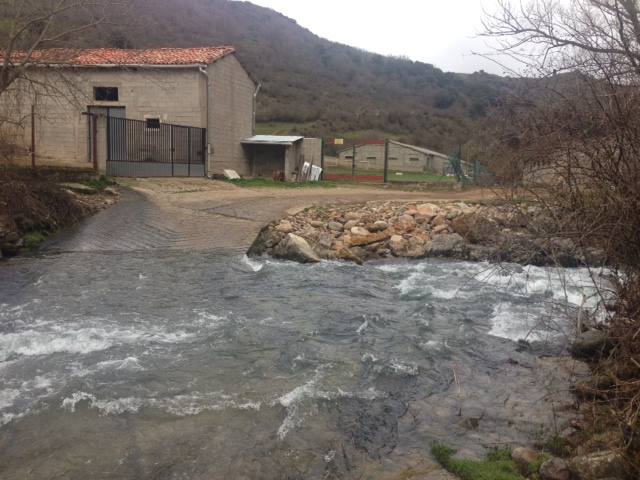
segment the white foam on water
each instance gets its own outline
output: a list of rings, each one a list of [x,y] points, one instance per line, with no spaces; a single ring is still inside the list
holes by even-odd
[[[491,327],[489,334],[496,337],[503,338],[515,341],[521,340],[534,341],[548,341],[563,334],[559,327],[552,317],[545,316],[543,311],[538,308],[534,308],[524,305],[517,305],[509,303],[500,303],[494,307],[491,319]]]
[[[365,320],[358,328],[356,331],[358,335],[362,335],[365,331],[368,328],[369,324],[368,320]]]
[[[416,364],[405,363],[400,361],[396,359],[393,359],[388,366],[392,371],[400,375],[405,376],[415,376],[419,374],[419,368]]]
[[[384,394],[372,388],[361,392],[351,392],[345,391],[339,388],[335,391],[329,391],[319,388],[317,384],[321,376],[317,372],[315,377],[278,398],[272,405],[280,405],[286,408],[287,414],[277,431],[278,438],[283,441],[290,431],[302,425],[303,417],[300,413],[301,406],[305,400],[315,400],[319,399],[332,400],[343,398],[357,398],[371,400],[384,396]]]
[[[29,356],[49,355],[62,352],[76,354],[86,354],[92,352],[105,350],[115,345],[147,343],[179,343],[191,340],[198,335],[181,331],[168,332],[156,327],[151,327],[145,330],[121,329],[117,328],[111,329],[94,327],[86,328],[79,328],[78,325],[71,324],[69,325],[55,325],[44,331],[29,329],[0,335],[0,362],[14,355]]]
[[[143,408],[158,408],[176,416],[190,416],[197,415],[205,411],[218,411],[227,409],[246,410],[260,410],[262,403],[251,401],[239,401],[230,396],[223,395],[219,392],[205,394],[195,393],[188,395],[181,395],[164,398],[149,398],[127,397],[112,399],[99,399],[95,395],[85,392],[74,392],[71,396],[64,399],[60,406],[72,413],[76,411],[77,404],[84,401],[88,402],[88,407],[97,410],[104,415],[119,415],[125,413],[137,413]]]
[[[241,260],[243,264],[249,267],[252,271],[256,273],[260,271],[264,268],[265,264],[257,261],[250,258],[246,255],[244,255]]]
[[[96,367],[100,369],[128,370],[131,371],[140,371],[145,370],[139,362],[138,358],[134,357],[126,357],[128,358],[113,360],[103,361],[96,364]]]
[[[603,276],[607,271],[591,271],[586,268],[567,269],[547,267],[526,266],[517,270],[505,270],[498,267],[486,271],[476,275],[475,279],[484,284],[503,289],[512,294],[520,296],[545,295],[558,302],[565,302],[571,305],[592,309],[596,308],[602,299],[598,291],[606,294],[608,290],[608,283]]]
[[[0,391],[0,410],[3,410],[7,408],[12,406],[14,402],[20,395],[20,391],[16,389],[5,389]]]

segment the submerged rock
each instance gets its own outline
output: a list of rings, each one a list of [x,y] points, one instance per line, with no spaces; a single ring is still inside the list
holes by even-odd
[[[578,335],[571,348],[572,354],[578,357],[585,358],[589,358],[605,351],[607,348],[609,341],[607,334],[604,331],[593,329],[581,333]]]
[[[541,465],[539,473],[542,480],[571,480],[571,472],[566,462],[559,458],[555,457],[546,461]]]
[[[320,257],[317,255],[305,239],[290,232],[274,249],[273,252],[274,257],[284,259],[295,261],[301,263],[316,263],[321,261]]]

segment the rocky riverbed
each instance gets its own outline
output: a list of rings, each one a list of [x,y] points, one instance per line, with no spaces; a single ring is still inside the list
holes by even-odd
[[[324,260],[344,260],[359,263],[369,260],[393,257],[408,258],[444,257],[476,261],[500,261],[541,266],[554,264],[567,267],[602,264],[605,258],[595,249],[581,249],[570,240],[545,235],[546,215],[537,207],[518,205],[474,204],[460,202],[443,203],[371,202],[358,205],[310,208],[268,225],[261,232],[249,251],[253,255],[267,254],[274,257],[308,263]]]

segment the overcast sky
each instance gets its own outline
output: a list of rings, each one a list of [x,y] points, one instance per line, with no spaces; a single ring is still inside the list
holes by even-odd
[[[487,59],[472,55],[472,51],[488,52],[487,40],[476,37],[482,28],[481,20],[483,9],[495,11],[496,0],[274,0],[249,0],[253,3],[271,8],[293,19],[316,34],[327,39],[385,55],[403,55],[415,60],[431,63],[444,70],[470,73],[481,69],[499,74],[504,70]]]

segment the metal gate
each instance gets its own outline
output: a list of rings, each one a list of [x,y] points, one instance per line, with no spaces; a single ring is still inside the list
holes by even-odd
[[[207,142],[206,129],[162,123],[157,118],[143,121],[107,116],[107,175],[126,177],[169,177],[173,176],[194,177],[205,176],[206,172]]]

